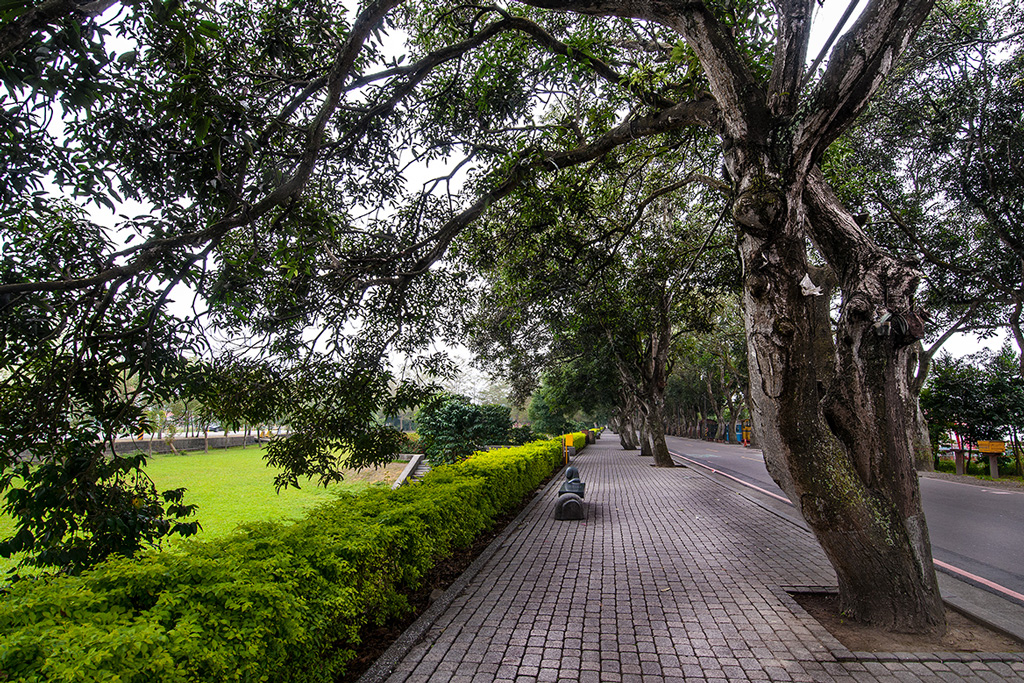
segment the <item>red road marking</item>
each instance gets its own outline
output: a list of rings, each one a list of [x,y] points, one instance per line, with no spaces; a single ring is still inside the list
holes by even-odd
[[[998,592],[1013,598],[1024,603],[1024,595],[1002,586],[984,578],[971,573],[949,564],[933,558],[933,563],[937,566],[944,568],[952,572],[988,587]]]
[[[1024,603],[1024,595],[986,579],[942,561],[933,558],[933,563],[937,566],[963,577],[983,585],[997,592],[1013,598]],[[724,472],[720,471],[680,454],[670,451],[671,455],[703,468],[753,489],[793,506],[792,502],[788,499]]]

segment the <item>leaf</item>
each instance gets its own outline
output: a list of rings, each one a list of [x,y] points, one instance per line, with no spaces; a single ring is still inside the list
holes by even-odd
[[[223,29],[215,23],[207,20],[200,20],[197,32],[201,35],[211,38],[216,39],[220,38]]]
[[[208,135],[212,122],[212,117],[203,117],[200,121],[199,127],[197,127],[195,139],[197,143],[203,143]]]
[[[186,58],[186,66],[190,66],[194,59],[196,51],[196,41],[186,34],[183,36],[185,56]]]
[[[12,21],[23,13],[31,4],[25,0],[0,0],[0,12],[8,12],[9,16],[0,16],[0,21],[7,23]]]

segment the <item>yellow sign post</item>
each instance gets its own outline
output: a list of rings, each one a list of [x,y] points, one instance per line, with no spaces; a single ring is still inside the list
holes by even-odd
[[[998,461],[999,455],[1005,452],[1005,442],[1001,441],[985,441],[979,440],[977,443],[979,452],[988,454],[990,469],[990,476],[994,479],[999,478]]]

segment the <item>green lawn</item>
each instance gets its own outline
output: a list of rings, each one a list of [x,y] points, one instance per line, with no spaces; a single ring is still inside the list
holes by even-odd
[[[186,502],[198,504],[198,518],[203,528],[197,538],[211,538],[229,533],[240,524],[251,521],[299,519],[310,507],[332,499],[338,492],[363,490],[376,480],[383,480],[385,471],[346,472],[345,481],[325,489],[316,485],[315,481],[304,484],[301,489],[288,488],[276,493],[273,483],[275,471],[268,468],[262,458],[263,447],[249,446],[248,448],[214,449],[208,453],[198,452],[180,455],[160,454],[151,456],[146,469],[159,491],[186,486]],[[7,537],[13,532],[13,522],[7,515],[0,515],[0,536]],[[0,573],[13,565],[13,561],[0,559]],[[401,471],[401,465],[389,465],[386,472]]]

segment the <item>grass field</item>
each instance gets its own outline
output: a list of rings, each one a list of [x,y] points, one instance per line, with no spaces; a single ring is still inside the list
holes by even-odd
[[[393,481],[405,465],[396,462],[378,470],[344,471],[345,481],[324,489],[312,481],[305,483],[301,489],[288,488],[276,493],[273,482],[276,471],[268,468],[262,458],[263,447],[251,446],[245,448],[220,449],[179,455],[161,454],[151,456],[146,470],[159,491],[186,486],[186,502],[198,505],[198,518],[203,528],[197,538],[211,538],[229,533],[240,524],[252,521],[279,521],[299,518],[311,507],[330,500],[340,492],[353,492],[362,490],[374,483]],[[0,536],[9,537],[13,530],[13,521],[5,515],[0,515]],[[15,563],[0,558],[0,573]]]

